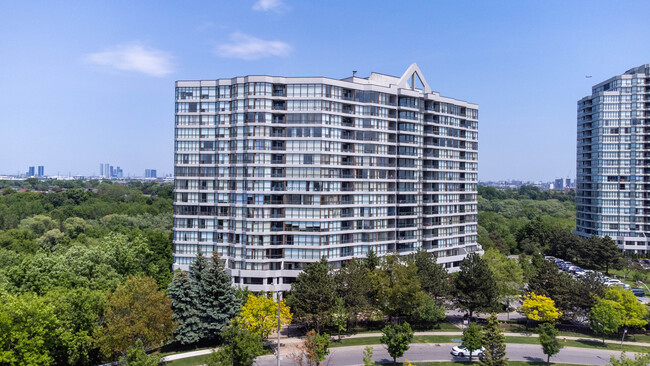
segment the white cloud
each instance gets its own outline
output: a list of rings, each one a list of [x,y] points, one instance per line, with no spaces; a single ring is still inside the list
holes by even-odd
[[[253,10],[260,11],[267,11],[271,10],[275,11],[279,11],[283,8],[282,0],[257,0],[253,6]]]
[[[247,60],[252,60],[275,56],[285,57],[292,51],[292,47],[288,44],[284,42],[276,40],[269,41],[260,39],[252,36],[237,32],[230,35],[230,43],[223,44],[217,48],[217,55],[221,57],[242,59]]]
[[[166,52],[144,46],[138,43],[130,43],[112,47],[100,52],[94,53],[87,55],[85,59],[90,62],[98,65],[119,70],[140,72],[151,76],[160,77],[170,74],[172,71],[171,56]]]

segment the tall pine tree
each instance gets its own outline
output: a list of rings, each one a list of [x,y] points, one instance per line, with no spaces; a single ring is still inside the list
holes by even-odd
[[[506,357],[506,350],[505,337],[499,327],[499,323],[496,314],[492,313],[487,320],[487,324],[484,328],[483,342],[484,352],[479,357],[481,366],[508,366],[508,358]]]
[[[498,306],[498,288],[493,275],[486,261],[478,253],[471,253],[461,262],[460,271],[455,281],[456,291],[456,302],[459,308],[469,311],[470,319],[476,311],[486,312],[495,310]]]
[[[422,291],[424,291],[436,299],[447,296],[451,290],[451,286],[448,277],[448,273],[442,265],[436,263],[436,258],[430,253],[425,250],[421,249],[414,254],[414,261],[417,268],[417,274],[420,279]]]
[[[335,301],[335,288],[333,279],[329,272],[329,264],[324,257],[318,262],[314,262],[307,265],[302,273],[298,275],[287,298],[287,303],[294,313],[294,318],[300,319],[310,324],[314,324],[317,332],[320,331],[320,327],[327,324]]]
[[[241,301],[237,298],[235,289],[232,285],[232,278],[226,271],[217,253],[213,253],[208,267],[203,277],[199,287],[199,307],[202,311],[201,315],[203,326],[207,339],[215,339],[228,326],[230,319],[234,318],[238,313],[241,307]]]
[[[195,287],[186,272],[178,270],[175,273],[172,281],[168,288],[168,295],[171,299],[171,305],[173,313],[173,319],[178,325],[174,333],[174,338],[182,344],[191,344],[200,341],[200,328],[199,313],[196,307],[197,296]]]
[[[174,314],[174,320],[179,324],[174,338],[184,344],[188,344],[212,340],[218,337],[240,310],[241,300],[236,297],[236,291],[231,282],[231,278],[226,271],[217,254],[213,254],[212,259],[207,259],[200,251],[188,270],[189,274],[180,272],[175,275],[169,289],[169,295],[172,300],[172,307]]]

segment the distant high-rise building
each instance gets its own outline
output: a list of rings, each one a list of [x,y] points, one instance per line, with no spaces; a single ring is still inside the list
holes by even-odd
[[[564,187],[564,180],[561,178],[557,179],[555,179],[554,184],[554,189],[558,190],[562,190]]]
[[[37,176],[40,177],[44,177],[44,166],[38,166],[37,172]]]
[[[626,71],[624,74],[615,76],[592,87],[592,94],[578,101],[577,128],[577,226],[576,233],[585,236],[608,236],[615,240],[625,253],[650,253],[650,247],[650,159],[648,155],[650,134],[647,126],[650,126],[650,63]]]
[[[145,178],[155,178],[157,177],[157,173],[156,169],[145,169]]]
[[[35,175],[35,168],[34,166],[30,166],[29,168],[28,166],[28,171],[26,175],[29,177],[34,177]]]
[[[572,187],[571,183],[571,179],[570,178],[566,178],[564,181],[564,188],[568,188]]]
[[[114,171],[115,175],[114,177],[119,178],[123,178],[123,171],[118,165]]]
[[[374,73],[365,78],[353,76],[340,80],[324,77],[289,77],[251,76],[199,81],[180,81],[176,82],[174,226],[174,268],[187,269],[199,251],[208,256],[218,254],[238,286],[257,291],[287,290],[294,279],[307,264],[325,258],[334,267],[340,267],[353,258],[366,256],[370,250],[381,256],[395,252],[406,256],[421,248],[434,254],[439,262],[451,271],[457,270],[466,254],[481,250],[477,242],[478,105],[442,96],[430,89],[417,65],[413,65],[400,77]]]

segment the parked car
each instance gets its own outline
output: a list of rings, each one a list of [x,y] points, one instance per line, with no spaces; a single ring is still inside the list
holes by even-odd
[[[586,270],[582,269],[579,269],[575,271],[574,274],[577,277],[581,277],[587,274],[588,272]]]
[[[619,280],[609,278],[611,279],[608,279],[603,283],[607,286],[612,286],[616,285],[621,286],[624,284]]]
[[[645,291],[642,289],[631,289],[635,296],[640,297],[645,297]]]
[[[470,353],[467,348],[461,345],[459,346],[454,346],[451,351],[451,354],[455,356],[465,357],[470,355]],[[472,352],[472,356],[479,356],[484,353],[484,349],[482,346],[481,348]]]
[[[567,270],[568,272],[573,274],[574,273],[578,270],[582,269],[581,268],[577,266],[571,266],[567,268]]]
[[[573,266],[573,263],[569,262],[566,262],[562,263],[562,264],[560,268],[565,271],[570,267]]]

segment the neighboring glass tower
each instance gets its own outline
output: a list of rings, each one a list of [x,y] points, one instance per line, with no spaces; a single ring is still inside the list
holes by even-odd
[[[627,253],[647,253],[649,249],[648,239],[650,229],[650,65],[646,64],[609,79],[592,87],[592,95],[578,101],[577,136],[577,233],[583,236],[609,236],[616,241],[621,249]]]
[[[380,256],[396,251],[404,255],[423,248],[434,253],[449,270],[455,270],[467,253],[480,250],[477,239],[478,105],[443,97],[432,91],[414,63],[401,78],[373,73],[367,79],[354,76],[341,80],[319,77],[287,77],[249,76],[215,80],[176,82],[174,238],[174,268],[187,269],[199,249],[208,256],[215,252],[222,258],[238,286],[247,286],[254,291],[286,290],[306,264],[324,257],[337,267],[354,257],[365,257],[370,249]]]

